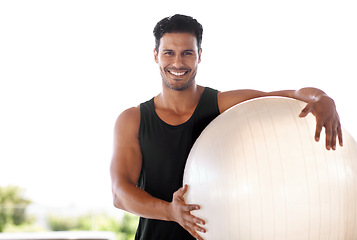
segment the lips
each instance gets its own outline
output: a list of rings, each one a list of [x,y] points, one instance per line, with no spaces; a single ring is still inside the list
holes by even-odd
[[[167,69],[166,71],[172,75],[176,77],[180,77],[185,75],[186,74],[190,72],[190,70],[186,69]]]

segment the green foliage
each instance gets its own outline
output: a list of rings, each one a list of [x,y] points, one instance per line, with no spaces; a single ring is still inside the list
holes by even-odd
[[[134,239],[135,234],[138,223],[138,217],[128,213],[125,213],[122,219],[118,220],[117,218],[111,217],[107,215],[98,215],[88,214],[77,217],[72,217],[57,215],[50,215],[47,220],[52,231],[57,231],[110,231],[116,233],[118,240],[129,240]]]
[[[31,203],[24,195],[24,190],[16,186],[12,186],[2,187],[0,185],[0,232],[4,231],[6,225],[12,224],[15,225],[20,225],[25,223],[27,219],[26,218],[26,210],[27,206]]]
[[[138,223],[138,217],[128,213],[124,213],[123,217],[120,219],[104,214],[87,214],[79,216],[49,215],[47,219],[47,222],[51,230],[56,231],[108,231],[113,232],[117,235],[117,240],[130,240],[134,239],[135,234]],[[35,224],[35,218],[26,215],[26,209],[31,202],[24,195],[24,189],[15,186],[1,187],[0,185],[0,232],[36,232],[45,231],[47,230]]]
[[[31,222],[32,223],[24,223],[20,225],[8,224],[7,223],[4,229],[4,232],[9,233],[29,232],[42,232],[46,231],[46,229]]]
[[[118,239],[123,240],[130,240],[134,239],[136,231],[138,224],[139,217],[136,216],[128,213],[125,213],[120,225],[119,234]]]
[[[69,230],[77,228],[79,223],[78,224],[78,219],[73,217],[67,217],[61,216],[51,215],[47,218],[47,222],[49,223],[51,230],[56,231],[69,231]]]

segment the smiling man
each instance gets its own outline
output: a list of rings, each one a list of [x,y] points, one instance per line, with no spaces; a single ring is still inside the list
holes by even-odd
[[[201,60],[201,49],[198,49],[196,37],[189,33],[172,33],[166,35],[165,38],[161,38],[161,45],[156,48],[154,52],[155,59],[156,63],[158,63],[163,82],[167,87],[173,90],[177,90],[182,91],[187,89],[194,83],[197,71],[197,67]]]
[[[184,169],[189,152],[195,141],[206,126],[218,115],[234,105],[251,99],[268,96],[279,96],[292,98],[304,101],[308,103],[299,116],[303,117],[312,112],[316,118],[315,140],[319,141],[321,129],[325,127],[326,137],[325,141],[327,150],[336,149],[336,140],[342,147],[342,135],[340,123],[334,101],[321,90],[314,88],[305,88],[298,90],[286,90],[270,92],[265,92],[254,90],[238,90],[222,92],[195,84],[195,79],[202,52],[201,45],[203,28],[193,17],[177,15],[163,19],[157,23],[154,29],[156,44],[154,52],[154,58],[159,67],[162,79],[162,91],[150,100],[135,107],[125,110],[117,119],[114,132],[114,149],[111,166],[112,190],[115,207],[139,215],[140,220],[135,239],[145,240],[202,239],[198,232],[205,232],[204,226],[205,221],[192,215],[190,211],[199,209],[199,205],[185,203],[184,196],[188,186],[182,186],[182,181]]]

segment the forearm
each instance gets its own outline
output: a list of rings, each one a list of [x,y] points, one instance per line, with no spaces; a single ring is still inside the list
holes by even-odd
[[[267,92],[260,91],[248,89],[241,90],[237,90],[225,92],[220,92],[218,95],[218,102],[219,108],[221,113],[225,111],[229,108],[233,106],[242,102],[256,98],[272,96],[293,98],[294,99],[303,101],[309,103],[315,102],[319,100],[324,97],[329,101],[334,101],[326,95],[323,91],[316,88],[303,88],[298,90],[286,90]]]
[[[269,96],[279,96],[292,98],[298,100],[305,101],[303,102],[310,103],[315,102],[319,100],[323,97],[327,97],[332,100],[332,99],[328,97],[326,93],[319,89],[315,88],[307,87],[308,88],[304,88],[297,90],[292,90],[276,91],[265,93]]]
[[[136,186],[129,183],[125,183],[127,184],[122,184],[118,187],[113,188],[114,206],[118,208],[132,213],[139,216],[147,218],[154,219],[169,221],[171,220],[169,213],[170,203],[154,197],[149,194],[145,191]]]
[[[336,145],[336,136],[338,136],[340,146],[343,146],[341,125],[334,100],[328,96],[323,91],[316,88],[303,88],[298,90],[288,90],[267,92],[245,89],[247,90],[238,90],[226,92],[222,92],[218,94],[218,104],[221,113],[235,105],[254,98],[274,96],[281,97],[287,97],[306,102],[307,104],[300,114],[299,117],[305,117],[308,113],[312,113],[316,118],[316,127],[315,138],[318,142],[321,130],[325,126],[326,144],[326,149],[335,149]]]
[[[294,91],[294,96],[292,97],[298,100],[304,101],[308,103],[315,102],[319,100],[323,97],[328,97],[326,93],[319,89],[315,88],[304,88]],[[330,99],[332,100],[331,97]]]

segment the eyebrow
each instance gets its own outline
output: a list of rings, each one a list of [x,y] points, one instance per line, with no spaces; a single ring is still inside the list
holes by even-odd
[[[185,52],[196,52],[192,49],[187,49],[185,50],[183,51]],[[164,49],[161,51],[173,51],[175,50],[169,49]]]

